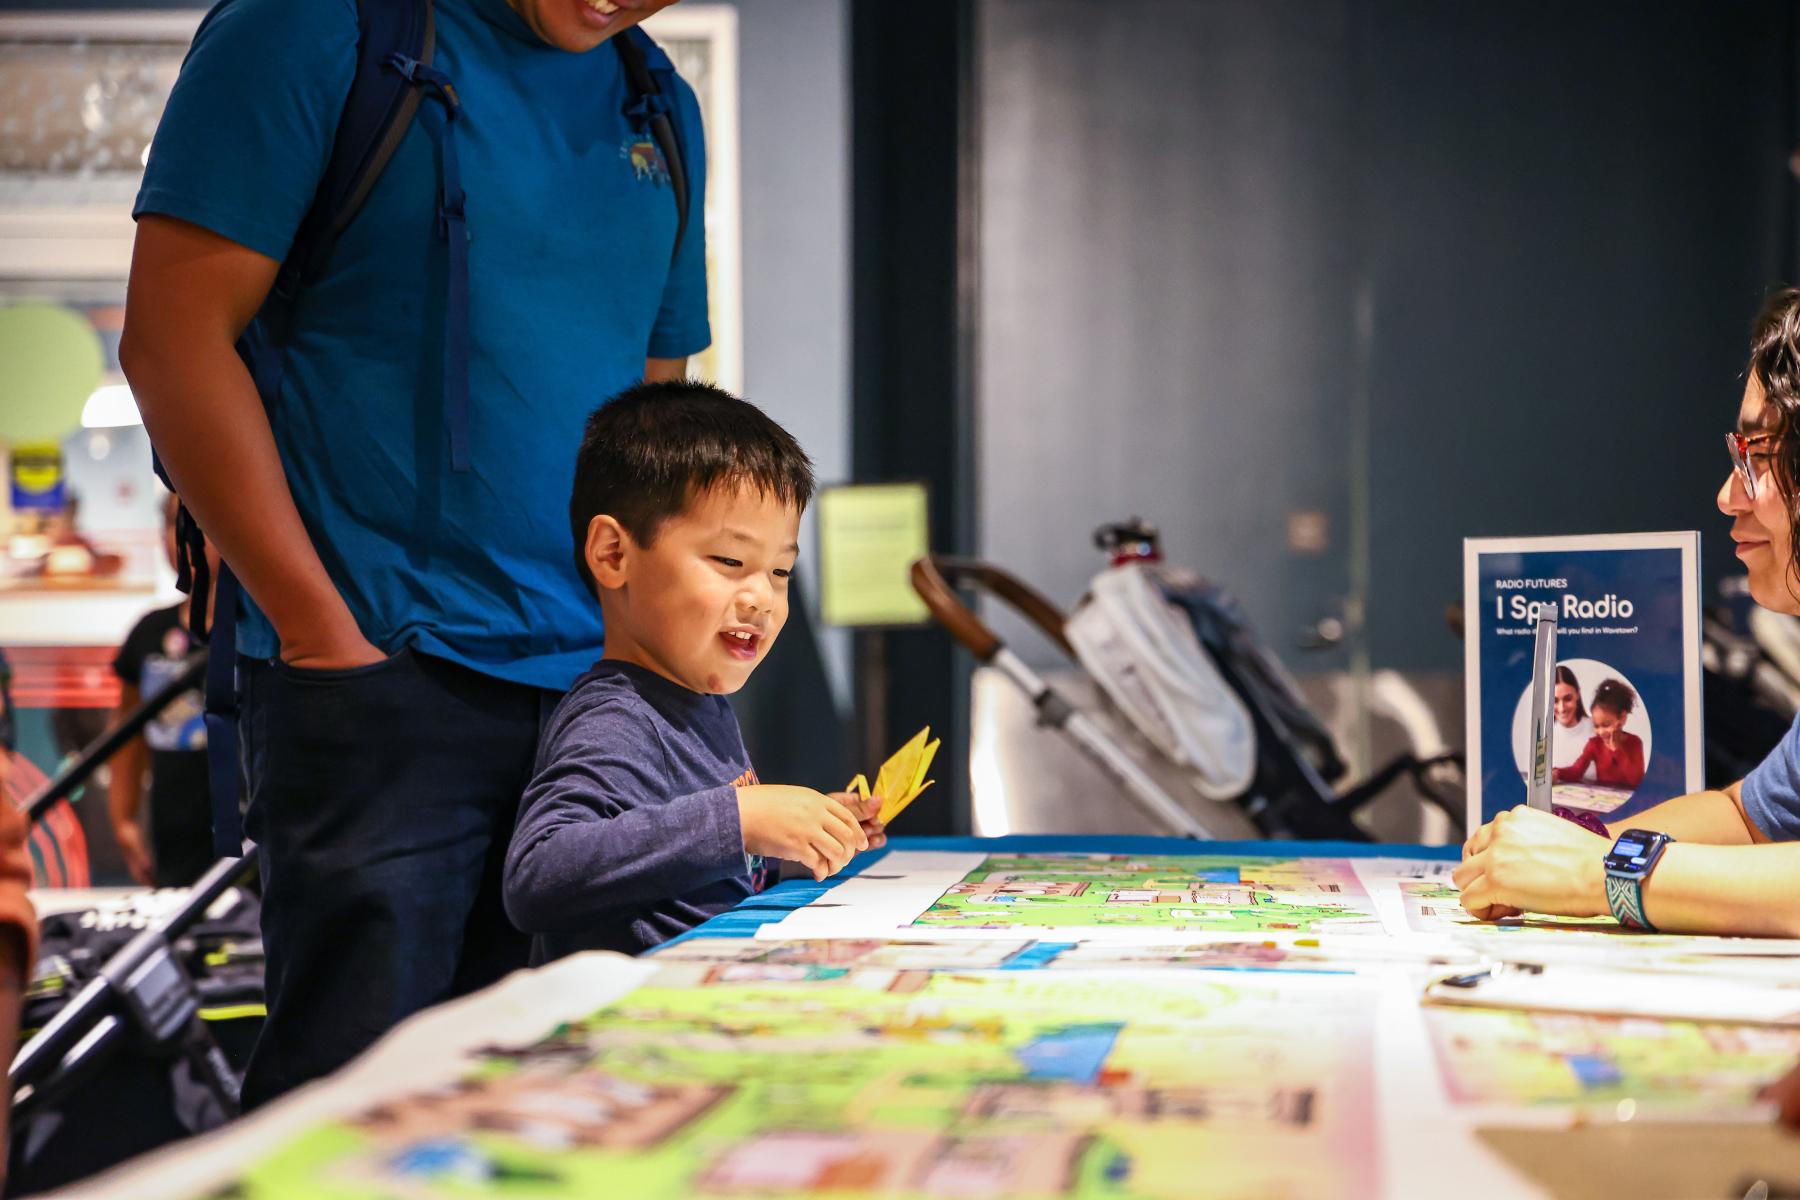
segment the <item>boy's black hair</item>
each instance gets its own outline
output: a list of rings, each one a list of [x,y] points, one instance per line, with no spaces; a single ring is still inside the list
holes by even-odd
[[[594,515],[612,515],[639,545],[650,545],[665,520],[682,512],[693,498],[720,484],[743,484],[803,511],[813,496],[814,481],[811,462],[792,435],[752,404],[708,383],[683,380],[635,384],[605,403],[588,418],[578,456],[569,508],[576,567],[587,588],[597,594],[597,584],[584,559],[588,529]]]

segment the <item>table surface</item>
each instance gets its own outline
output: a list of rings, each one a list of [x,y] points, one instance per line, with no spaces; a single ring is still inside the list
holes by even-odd
[[[779,920],[877,862],[892,850],[1002,853],[1176,855],[1368,858],[1407,858],[1454,861],[1460,858],[1460,847],[1318,841],[1198,841],[1185,838],[1080,834],[1070,835],[1025,835],[990,838],[966,837],[892,837],[885,848],[859,854],[845,869],[822,883],[804,879],[782,882],[663,945],[672,945],[693,938],[750,938],[764,925]]]

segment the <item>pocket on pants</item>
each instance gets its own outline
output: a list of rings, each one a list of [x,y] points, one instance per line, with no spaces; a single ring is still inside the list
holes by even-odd
[[[341,668],[313,668],[293,666],[277,658],[270,660],[270,666],[275,673],[292,682],[306,683],[310,682],[325,683],[356,680],[394,670],[409,663],[414,653],[409,645],[376,662]]]
[[[384,795],[404,781],[409,739],[415,736],[420,710],[421,677],[411,649],[403,649],[378,662],[347,668],[297,668],[273,659],[252,665],[245,714],[250,756],[247,828],[253,838],[273,850],[300,845],[332,844],[349,837],[376,851],[386,840]]]

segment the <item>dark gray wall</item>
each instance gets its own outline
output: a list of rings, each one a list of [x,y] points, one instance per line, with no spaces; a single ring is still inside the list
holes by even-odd
[[[1443,665],[1442,644],[1408,636],[1431,625],[1454,583],[1464,535],[1702,528],[1709,584],[1735,565],[1713,495],[1729,469],[1720,435],[1734,423],[1750,320],[1768,284],[1793,278],[1794,9],[1791,4],[1442,5],[1385,1],[1371,10],[1365,92],[1369,153],[1363,176],[1377,310],[1374,363],[1373,564],[1376,647],[1382,660],[1401,667]]]
[[[1330,512],[1341,548],[1346,508],[1344,382],[1349,374],[1350,222],[1342,204],[1349,161],[1347,25],[1339,9],[1314,3],[1064,5],[999,1],[981,6],[982,206],[978,519],[983,555],[1025,571],[1065,603],[1099,564],[1086,536],[1098,522],[1139,513],[1163,526],[1170,554],[1232,585],[1272,631],[1288,632],[1346,589],[1343,554],[1300,558],[1282,550],[1285,511],[1312,507]]]
[[[1473,4],[1372,0],[1119,0],[1099,6],[1050,0],[986,0],[980,11],[982,299],[978,412],[982,554],[1021,568],[1066,601],[1096,566],[1084,533],[1100,519],[1140,510],[1166,525],[1172,554],[1237,589],[1272,643],[1306,668],[1336,664],[1292,656],[1292,634],[1347,591],[1354,395],[1368,395],[1369,639],[1375,665],[1455,671],[1460,653],[1441,616],[1459,594],[1463,536],[1693,527],[1707,529],[1710,574],[1730,564],[1711,497],[1726,468],[1718,434],[1731,422],[1748,321],[1764,288],[1791,268],[1794,22],[1792,4]],[[1298,557],[1284,546],[1285,514],[1306,507],[1327,511],[1334,540],[1324,557]],[[1367,339],[1357,342],[1357,297],[1367,296]]]

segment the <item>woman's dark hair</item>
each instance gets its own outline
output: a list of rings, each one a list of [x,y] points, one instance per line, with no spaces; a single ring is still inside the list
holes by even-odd
[[[1800,517],[1800,288],[1782,288],[1769,296],[1753,325],[1749,369],[1763,390],[1769,418],[1766,431],[1774,434],[1774,448],[1769,460],[1776,488],[1790,517]],[[1792,519],[1789,531],[1789,570],[1784,584],[1797,599],[1795,571],[1800,562],[1800,519]]]
[[[590,593],[598,587],[586,563],[585,549],[591,518],[602,513],[612,516],[639,545],[651,545],[663,521],[684,511],[689,503],[715,486],[741,484],[803,511],[813,496],[814,482],[810,460],[790,433],[755,406],[709,383],[684,380],[636,384],[604,404],[589,417],[577,458],[570,507],[575,564]]]
[[[1631,688],[1623,682],[1615,678],[1609,678],[1602,682],[1597,688],[1591,703],[1595,707],[1606,707],[1617,713],[1622,721],[1632,713],[1636,704],[1636,698]]]
[[[1555,671],[1555,679],[1557,683],[1566,684],[1575,691],[1577,720],[1586,719],[1588,715],[1586,707],[1582,700],[1579,681],[1570,667],[1563,664],[1558,664]]]

